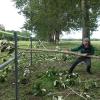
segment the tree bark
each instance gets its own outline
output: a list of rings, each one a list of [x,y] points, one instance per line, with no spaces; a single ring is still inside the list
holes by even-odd
[[[89,22],[89,1],[87,0],[81,0],[81,4],[82,14],[82,39],[87,37],[90,38],[90,28],[89,25],[90,27]]]
[[[49,42],[57,44],[55,43],[58,43],[60,39],[59,39],[61,32],[57,31],[54,32],[49,34]]]
[[[49,35],[48,39],[50,43],[54,43],[54,33],[49,33]]]
[[[55,36],[56,38],[56,42],[59,42],[60,38],[59,40],[60,34],[60,32],[58,31],[56,31],[56,36]]]

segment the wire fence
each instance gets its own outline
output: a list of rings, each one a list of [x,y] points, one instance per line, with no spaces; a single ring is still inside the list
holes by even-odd
[[[19,35],[18,36],[16,32],[12,33],[8,32],[5,32],[3,33],[11,35],[14,39],[14,44],[15,52],[14,56],[2,64],[0,64],[0,70],[1,70],[5,67],[13,62],[15,63],[15,99],[18,100],[19,100],[19,91],[18,78],[18,60],[20,56],[18,52],[18,48],[17,50],[18,46],[18,37],[28,38],[29,40],[29,37],[26,37]],[[31,43],[31,48],[29,49],[32,49],[32,39],[30,39]],[[29,63],[32,63],[32,53],[30,53],[31,55],[31,62]],[[1,59],[5,57],[6,57],[8,56],[3,56],[1,57],[0,58]],[[4,32],[2,31],[0,31],[0,32]]]

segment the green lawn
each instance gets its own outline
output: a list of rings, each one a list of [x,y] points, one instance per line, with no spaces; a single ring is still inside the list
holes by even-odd
[[[53,100],[52,98],[54,97],[46,95],[44,96],[33,96],[33,84],[41,84],[40,86],[41,88],[45,88],[50,92],[54,93],[54,96],[63,96],[64,98],[64,100],[84,100],[72,92],[71,91],[71,90],[67,88],[63,89],[59,88],[54,88],[52,84],[53,79],[51,77],[49,78],[45,77],[46,70],[47,71],[51,70],[55,71],[54,70],[58,72],[68,71],[68,70],[70,66],[76,58],[75,56],[68,56],[68,60],[67,61],[63,61],[62,56],[62,54],[50,53],[46,53],[40,52],[42,53],[33,53],[33,66],[31,67],[29,67],[30,60],[30,54],[28,53],[24,53],[22,57],[19,60],[19,96],[20,100]],[[91,80],[95,81],[98,86],[97,88],[92,88],[87,91],[87,92],[93,99],[94,100],[99,100],[100,98],[100,92],[99,94],[100,88],[100,79],[99,81],[100,74],[99,69],[100,71],[100,63],[99,59],[92,59],[92,67],[93,75],[89,75],[85,70],[85,67],[87,67],[83,64],[78,65],[75,69],[74,72],[78,73],[79,74],[79,78],[83,81],[86,81]],[[8,66],[12,66],[12,70],[11,70],[7,73],[6,80],[5,82],[0,82],[0,100],[15,100],[15,85],[14,68],[14,64]],[[82,42],[78,41],[65,41],[67,42],[62,42],[59,44],[52,44],[44,42],[42,42],[42,44],[37,42],[33,42],[33,47],[38,48],[44,48],[43,45],[47,48],[50,49],[56,49],[56,46],[58,46],[63,50],[69,49],[77,46]],[[26,67],[28,67],[30,68],[31,72],[30,76],[28,76],[28,84],[22,84],[23,78],[23,74]],[[18,43],[19,47],[26,48],[28,48],[30,43],[30,42],[23,41],[19,41]],[[100,55],[99,47],[100,43],[100,41],[92,41],[93,46],[97,48],[96,55]],[[80,92],[78,91],[82,88],[80,86],[76,85],[71,87],[74,89],[74,90]],[[0,53],[0,56],[2,56],[6,55],[6,53]],[[2,60],[3,59],[0,59],[0,63],[3,63]],[[69,96],[68,95],[67,97],[68,93],[70,93]],[[58,75],[56,78],[58,79]],[[63,77],[65,77],[64,75]],[[55,80],[55,77],[54,78]]]

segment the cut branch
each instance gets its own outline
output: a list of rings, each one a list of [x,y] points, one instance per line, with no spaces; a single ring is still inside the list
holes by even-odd
[[[29,53],[30,53],[31,50],[32,50],[33,54],[35,52],[50,52],[61,53],[74,55],[78,56],[89,57],[93,58],[100,59],[100,56],[90,55],[85,55],[83,54],[70,51],[65,50],[67,51],[65,51],[61,50],[63,51],[54,50],[46,49],[30,49],[26,48],[28,49],[19,48],[19,50],[27,50],[22,52]]]

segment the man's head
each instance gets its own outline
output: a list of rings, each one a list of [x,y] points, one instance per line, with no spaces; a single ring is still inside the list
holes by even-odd
[[[90,41],[89,38],[84,38],[83,41],[83,45],[85,46],[89,46],[90,45]]]

